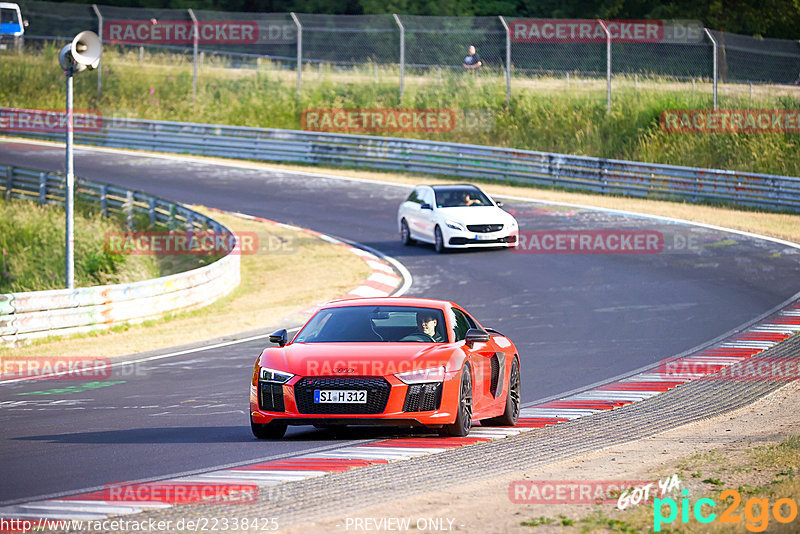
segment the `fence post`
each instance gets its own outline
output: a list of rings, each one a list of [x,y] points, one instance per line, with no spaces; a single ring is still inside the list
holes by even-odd
[[[149,197],[149,215],[150,223],[151,227],[155,225],[156,221],[156,199],[153,197]]]
[[[100,202],[102,215],[105,217],[108,217],[108,186],[104,183],[100,188]]]
[[[510,95],[511,87],[510,89],[511,75],[511,34],[510,29],[503,16],[498,16],[506,32],[506,67],[505,71],[506,93],[506,107],[508,108],[510,104]]]
[[[126,195],[126,199],[124,208],[126,217],[126,224],[129,230],[133,230],[133,218],[134,198],[132,190],[127,190]]]
[[[6,185],[5,196],[6,200],[10,199],[13,186],[13,167],[9,165],[6,169]]]
[[[197,96],[197,81],[198,59],[199,28],[198,21],[192,9],[189,7],[188,12],[192,20],[193,32],[193,101]]]
[[[717,111],[718,103],[718,45],[716,40],[708,29],[704,28],[705,33],[711,41],[713,46],[713,109]]]
[[[402,104],[404,93],[404,82],[405,60],[405,30],[403,25],[400,20],[399,16],[396,14],[392,14],[400,31],[400,84],[399,93],[400,103]]]
[[[39,201],[40,205],[44,205],[46,203],[47,185],[47,175],[45,172],[41,172],[39,176]]]
[[[296,26],[297,30],[297,86],[296,88],[298,98],[301,90],[302,64],[302,26],[298,18],[294,12],[291,12],[290,14]]]
[[[612,64],[611,34],[603,20],[599,19],[598,20],[606,35],[606,67],[607,89],[607,114],[609,114],[611,110],[611,86]]]
[[[92,7],[98,19],[98,30],[97,34],[102,45],[103,39],[103,17],[99,9],[96,4],[92,4]],[[98,102],[101,98],[102,86],[102,46],[101,47],[101,52],[100,61],[97,67],[97,96]]]

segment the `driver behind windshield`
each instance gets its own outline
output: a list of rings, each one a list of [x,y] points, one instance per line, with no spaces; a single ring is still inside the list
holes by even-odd
[[[464,195],[464,199],[463,201],[465,206],[479,205],[483,205],[483,203],[480,198],[474,198],[469,194],[471,193],[467,193]]]
[[[417,315],[417,324],[419,332],[427,335],[432,338],[436,342],[442,342],[445,340],[438,331],[437,326],[438,322],[435,315],[430,312],[419,312]]]
[[[439,191],[436,193],[437,203],[437,207],[441,208],[458,207],[483,206],[487,206],[491,205],[490,201],[479,190],[465,190],[446,191]]]

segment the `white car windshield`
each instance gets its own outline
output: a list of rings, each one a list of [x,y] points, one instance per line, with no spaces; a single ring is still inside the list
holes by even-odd
[[[450,189],[435,190],[437,208],[459,207],[478,206],[489,206],[494,205],[482,191],[474,188]]]
[[[348,306],[322,309],[304,326],[295,339],[294,343],[339,342],[446,342],[444,315],[442,310],[430,308],[399,306]]]

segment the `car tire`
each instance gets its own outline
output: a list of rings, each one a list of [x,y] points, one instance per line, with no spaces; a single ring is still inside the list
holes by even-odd
[[[434,247],[437,253],[446,253],[446,248],[442,232],[439,226],[437,225],[434,231]]]
[[[284,436],[288,426],[284,423],[271,422],[266,424],[256,423],[251,420],[251,429],[254,436],[258,439],[280,439]]]
[[[410,246],[414,243],[414,239],[410,235],[410,230],[406,220],[402,219],[401,223],[400,238],[402,244],[406,246]]]
[[[444,425],[440,433],[445,436],[464,437],[469,434],[472,424],[472,385],[470,367],[466,363],[462,371],[460,389],[458,411],[454,424]]]
[[[521,384],[519,363],[517,358],[515,357],[511,367],[509,382],[507,390],[508,392],[504,412],[501,416],[481,421],[481,425],[486,426],[516,426],[519,418],[521,397]]]

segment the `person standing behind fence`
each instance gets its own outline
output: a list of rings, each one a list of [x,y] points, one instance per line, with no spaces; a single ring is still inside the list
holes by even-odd
[[[467,69],[477,69],[481,67],[483,63],[474,46],[470,45],[468,50],[469,54],[464,59],[463,66]]]

